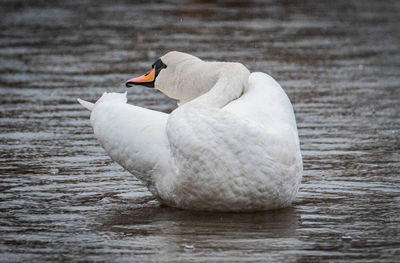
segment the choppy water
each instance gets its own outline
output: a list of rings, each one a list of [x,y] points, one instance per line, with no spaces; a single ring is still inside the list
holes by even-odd
[[[144,1],[132,3],[128,1],[10,1],[0,2],[0,262],[47,261],[198,261],[252,261],[307,262],[311,261],[390,262],[400,258],[400,19],[400,1],[232,1],[190,1],[184,2]],[[297,118],[304,161],[304,176],[297,201],[291,208],[256,214],[226,214],[183,211],[160,206],[136,179],[110,160],[94,138],[88,119],[89,113],[76,103],[77,97],[89,100],[96,100],[104,90],[123,91],[125,79],[145,72],[156,58],[170,50],[186,51],[207,60],[241,61],[252,71],[268,72],[280,82],[293,102]],[[154,90],[139,87],[129,89],[129,103],[168,112],[174,109],[175,103]]]

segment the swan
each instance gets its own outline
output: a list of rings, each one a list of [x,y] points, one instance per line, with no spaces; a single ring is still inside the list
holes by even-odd
[[[157,89],[169,97],[178,100],[178,107],[168,114],[127,104],[126,93],[105,93],[94,103],[78,99],[80,104],[91,111],[90,120],[96,137],[109,156],[145,184],[152,194],[163,204],[182,209],[217,211],[233,211],[238,212],[267,210],[290,206],[296,196],[302,176],[303,165],[296,123],[292,105],[288,97],[281,87],[271,76],[261,72],[251,73],[243,64],[230,62],[208,62],[186,53],[172,51],[159,58],[145,75],[127,80],[126,86],[140,85]]]

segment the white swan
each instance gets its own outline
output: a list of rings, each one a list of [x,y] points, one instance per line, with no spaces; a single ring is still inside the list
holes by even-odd
[[[295,198],[302,176],[302,161],[295,118],[292,106],[287,96],[278,83],[269,75],[262,73],[250,73],[241,63],[205,62],[191,55],[174,51],[166,54],[154,63],[151,71],[143,76],[129,80],[127,86],[135,84],[154,87],[170,97],[180,100],[179,107],[170,114],[163,113],[126,104],[126,93],[105,93],[95,104],[78,99],[80,103],[91,111],[91,122],[96,137],[112,159],[121,165],[144,183],[158,200],[164,204],[185,209],[224,211],[248,211],[265,210],[289,206]]]

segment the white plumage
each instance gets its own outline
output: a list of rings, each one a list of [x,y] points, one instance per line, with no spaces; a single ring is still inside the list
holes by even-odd
[[[160,58],[167,67],[161,70],[153,85],[168,96],[180,100],[180,106],[170,114],[150,110],[126,104],[126,94],[106,93],[94,104],[80,100],[81,104],[92,111],[91,120],[95,135],[111,158],[145,183],[154,196],[164,204],[185,209],[221,211],[248,211],[265,210],[289,206],[295,198],[302,176],[302,162],[296,124],[292,106],[289,99],[278,83],[269,75],[262,73],[251,73],[240,63],[206,62],[190,55],[178,52],[171,52]]]

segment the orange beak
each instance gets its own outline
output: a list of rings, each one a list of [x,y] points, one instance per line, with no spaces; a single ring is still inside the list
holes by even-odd
[[[149,87],[154,87],[154,84],[156,67],[154,66],[152,70],[141,76],[134,78],[130,79],[125,83],[126,85],[126,87],[130,87],[134,85],[141,85]]]

